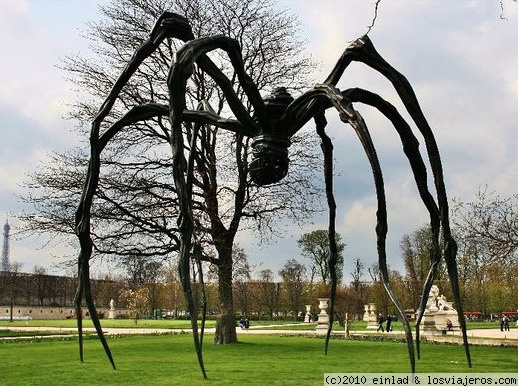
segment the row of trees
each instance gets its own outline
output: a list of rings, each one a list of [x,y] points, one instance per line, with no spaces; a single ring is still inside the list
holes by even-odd
[[[41,266],[34,267],[33,273],[26,273],[21,271],[22,265],[17,262],[13,262],[10,266],[9,271],[0,271],[0,306],[4,307],[9,307],[8,312],[4,313],[9,315],[12,321],[14,313],[12,308],[21,306],[30,307],[72,307],[72,303],[76,292],[78,280],[76,276],[61,276],[51,275],[47,273],[45,268]],[[117,293],[122,284],[108,278],[91,280],[92,293],[100,306],[104,306],[108,304],[110,297]]]
[[[45,270],[41,267],[35,267],[34,273],[30,274],[21,272],[21,265],[14,262],[9,271],[4,271],[0,272],[0,304],[19,305],[58,306],[71,304],[74,295],[77,282],[74,277],[63,277],[46,274]]]
[[[317,297],[327,297],[328,286],[321,276],[313,281],[311,273],[315,262],[311,260],[302,262],[295,259],[289,259],[277,273],[269,269],[256,270],[249,264],[245,252],[237,247],[234,256],[233,294],[236,317],[240,315],[268,318],[272,318],[278,315],[287,316],[294,316],[303,312],[305,304],[311,304],[314,313],[316,309]],[[499,260],[483,266],[474,266],[469,254],[465,253],[462,242],[458,260],[463,301],[465,310],[478,311],[488,315],[517,309],[518,304],[514,295],[514,285],[518,279],[518,262],[514,258],[504,265]],[[402,251],[405,261],[405,271],[390,270],[390,278],[396,295],[406,309],[417,309],[419,303],[424,280],[429,268],[429,229],[424,227],[401,239]],[[365,281],[366,271],[362,262],[357,259],[352,272],[347,273],[338,291],[336,312],[339,321],[343,321],[347,312],[351,318],[361,317],[364,303],[376,303],[379,309],[386,313],[395,314],[396,310],[385,292],[380,280],[379,273],[375,265],[367,269],[369,277]],[[161,266],[160,275],[155,275],[155,280],[138,282],[123,279],[121,288],[144,289],[146,294],[144,307],[149,313],[156,308],[173,309],[175,315],[184,310],[184,302],[175,266]],[[208,273],[206,277],[208,309],[213,313],[219,313],[217,298],[218,289],[217,276]],[[440,266],[436,282],[442,293],[451,300],[450,284],[445,273],[445,268]],[[143,272],[137,275],[129,269],[126,277],[151,277]],[[155,269],[158,265],[154,264],[147,267]]]
[[[325,235],[325,231],[320,230],[303,235],[299,241],[302,251],[321,249],[322,254],[310,255],[302,254],[310,258],[302,262],[290,258],[278,272],[267,269],[258,270],[249,263],[245,251],[239,247],[234,248],[233,259],[233,296],[235,307],[235,316],[257,317],[273,319],[278,316],[283,318],[300,316],[305,310],[305,305],[311,304],[313,312],[317,311],[317,297],[327,297],[328,291],[326,274],[315,277],[316,266],[329,251],[326,238],[318,239],[317,234]],[[125,274],[118,277],[110,276],[92,282],[97,305],[105,308],[113,297],[117,302],[119,308],[129,308],[133,317],[153,316],[156,309],[169,310],[171,316],[177,317],[185,313],[185,305],[176,265],[134,256],[124,258]],[[485,314],[497,314],[503,311],[515,310],[518,306],[514,292],[514,285],[518,279],[518,262],[513,257],[504,261],[490,258],[480,259],[464,240],[460,238],[459,272],[465,310],[480,311]],[[13,264],[13,270],[0,275],[0,304],[70,306],[72,301],[77,281],[75,277],[61,277],[48,275],[43,267],[36,267],[32,275],[19,272],[17,264]],[[430,266],[430,228],[423,227],[401,239],[402,256],[405,264],[405,272],[390,270],[390,278],[396,295],[406,309],[416,309],[419,303],[423,284]],[[339,321],[343,322],[346,312],[350,318],[361,317],[365,303],[376,303],[381,311],[392,314],[397,312],[383,289],[376,265],[368,268],[369,280],[364,280],[365,268],[362,262],[356,259],[353,270],[338,290],[336,313]],[[210,314],[219,314],[217,271],[205,272],[207,308]],[[440,265],[436,283],[447,298],[451,298],[450,287],[444,266]],[[201,286],[198,282],[195,287],[201,303]],[[307,244],[309,240],[319,240],[322,242]]]

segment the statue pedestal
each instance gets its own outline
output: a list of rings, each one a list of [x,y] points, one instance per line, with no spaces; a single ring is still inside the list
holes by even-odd
[[[368,322],[367,323],[366,329],[372,329],[377,330],[378,326],[377,321],[377,316],[376,307],[375,303],[372,303],[364,305],[365,314],[364,312],[363,319],[363,320]]]
[[[421,328],[423,332],[429,332],[433,333],[434,332],[438,332],[439,330],[437,327],[437,325],[435,320],[434,315],[429,314],[427,315],[425,310],[425,314],[423,316],[422,322],[422,326]]]
[[[440,310],[433,313],[429,313],[425,312],[423,316],[423,331],[437,332],[441,332],[447,329],[447,321],[450,320],[454,328],[458,328],[459,324],[457,312],[456,310]]]

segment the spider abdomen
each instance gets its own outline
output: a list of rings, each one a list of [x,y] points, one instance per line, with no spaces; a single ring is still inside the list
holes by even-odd
[[[249,165],[249,173],[253,182],[260,186],[272,184],[281,181],[287,174],[289,165],[288,150],[290,143],[289,139],[284,137],[273,135],[261,135],[254,138],[252,144],[252,160]]]

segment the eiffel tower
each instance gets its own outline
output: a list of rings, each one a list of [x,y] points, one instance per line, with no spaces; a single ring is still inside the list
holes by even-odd
[[[9,236],[10,226],[7,220],[4,226],[3,241],[2,257],[1,264],[1,270],[6,272],[10,270],[10,245]]]

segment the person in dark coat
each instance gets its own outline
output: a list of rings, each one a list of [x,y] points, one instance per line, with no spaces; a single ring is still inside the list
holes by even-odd
[[[384,328],[383,324],[385,320],[385,319],[382,313],[379,313],[378,320],[378,327],[377,331],[378,333],[381,329],[381,332],[384,332]]]
[[[392,331],[392,317],[389,313],[389,315],[387,315],[386,326],[386,332],[388,332]]]

